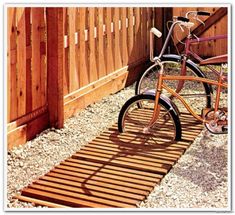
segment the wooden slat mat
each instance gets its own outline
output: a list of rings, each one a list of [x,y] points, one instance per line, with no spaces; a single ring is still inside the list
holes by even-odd
[[[37,205],[52,207],[63,207],[108,208],[130,208],[137,207],[138,203],[144,200],[157,183],[158,184],[189,146],[202,129],[202,125],[194,120],[190,114],[181,114],[181,121],[183,129],[183,137],[182,141],[170,142],[163,138],[158,136],[150,138],[146,136],[127,133],[119,134],[116,123],[69,158],[62,162],[49,172],[22,190],[21,195],[16,197],[22,201],[31,202]]]

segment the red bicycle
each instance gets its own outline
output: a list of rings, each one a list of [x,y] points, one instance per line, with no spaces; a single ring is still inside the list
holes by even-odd
[[[191,30],[195,23],[189,21],[192,19],[204,23],[197,17],[202,16],[210,16],[210,13],[203,11],[189,11],[186,15],[186,17],[174,17],[173,22],[170,28],[167,36],[161,51],[157,57],[153,57],[153,50],[150,54],[152,58],[152,62],[156,62],[159,58],[163,65],[164,73],[167,74],[185,76],[192,76],[205,78],[207,77],[200,67],[201,66],[205,66],[209,68],[209,70],[218,75],[219,73],[210,63],[216,64],[227,63],[227,54],[207,59],[203,59],[196,53],[191,48],[193,44],[197,44],[202,42],[223,39],[227,39],[227,35],[217,35],[212,37],[200,38],[193,34]],[[213,89],[209,84],[200,82],[196,82],[192,83],[191,81],[183,80],[175,80],[167,82],[178,93],[188,102],[191,100],[197,100],[197,109],[200,110],[203,108],[210,108],[212,103],[212,97]],[[143,93],[150,90],[154,90],[158,78],[159,66],[155,64],[152,65],[140,75],[136,83],[135,92],[136,95]],[[170,39],[176,26],[179,26],[181,30],[187,28],[188,34],[185,43],[185,47],[183,52],[181,55],[169,54],[164,54]],[[154,29],[156,36],[160,36],[158,29]],[[166,92],[165,93],[168,97],[173,98],[173,97]],[[153,43],[153,39],[151,37],[149,41]],[[191,92],[192,87],[195,91]],[[194,62],[196,60],[199,65]]]

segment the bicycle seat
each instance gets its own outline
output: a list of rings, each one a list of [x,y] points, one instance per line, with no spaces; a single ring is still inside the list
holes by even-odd
[[[207,65],[211,64],[209,65],[214,65],[218,64],[227,63],[227,54],[223,55],[221,55],[209,58],[206,59],[201,61],[200,64],[201,65]]]

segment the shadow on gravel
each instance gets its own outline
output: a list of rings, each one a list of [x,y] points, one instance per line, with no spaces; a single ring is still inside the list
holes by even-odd
[[[176,167],[173,171],[177,176],[180,176],[192,182],[202,188],[204,192],[216,190],[223,183],[227,183],[227,151],[225,145],[215,146],[207,144],[209,140],[207,137],[202,137],[202,138],[198,146],[191,148],[187,153],[187,155],[192,156],[193,161],[189,161],[189,163],[186,161],[180,163],[180,167]]]

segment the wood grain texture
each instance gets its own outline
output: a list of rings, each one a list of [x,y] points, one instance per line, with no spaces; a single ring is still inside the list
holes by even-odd
[[[47,30],[48,36],[47,34],[48,39],[47,46],[48,44],[47,51],[48,49],[47,58],[48,84],[48,103],[50,126],[59,128],[63,127],[64,117],[64,108],[63,81],[64,59],[64,22],[63,18],[64,8],[47,8]]]
[[[63,161],[46,174],[38,179],[28,186],[23,189],[20,196],[15,196],[20,200],[28,202],[36,202],[40,205],[47,205],[50,207],[69,207],[84,208],[88,207],[95,208],[130,208],[137,207],[138,204],[145,199],[155,186],[160,183],[162,179],[183,154],[201,130],[203,126],[195,120],[190,114],[181,113],[181,117],[183,124],[183,137],[187,132],[191,133],[192,139],[189,141],[185,140],[171,143],[172,144],[159,142],[159,135],[157,134],[152,138],[141,136],[131,133],[119,133],[116,124],[113,125],[83,147],[69,158]],[[132,117],[146,116],[147,118],[151,118],[151,110],[138,109],[131,112]],[[192,126],[186,122],[191,121],[194,126]]]
[[[17,81],[16,85],[17,93],[17,117],[23,116],[26,112],[26,19],[25,8],[17,8],[16,13],[17,34]]]

